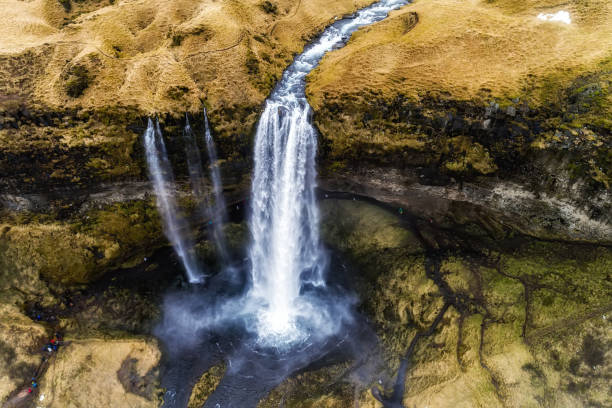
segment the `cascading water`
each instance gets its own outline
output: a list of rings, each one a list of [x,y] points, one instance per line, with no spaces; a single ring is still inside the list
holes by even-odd
[[[203,184],[204,179],[202,162],[199,149],[195,135],[186,116],[186,122],[184,130],[185,150],[192,189],[194,196],[200,199],[201,204],[200,209],[200,215],[204,218],[209,219],[209,230],[211,234],[219,255],[224,264],[227,264],[227,250],[223,226],[227,220],[227,215],[225,202],[223,196],[223,189],[220,174],[217,163],[216,151],[209,126],[206,110],[204,110],[205,130],[205,140],[207,148],[211,179],[213,184],[213,193],[214,197],[211,201],[210,195],[205,195]]]
[[[160,127],[157,120],[155,126],[150,118],[144,136],[144,143],[150,181],[152,181],[156,196],[156,203],[162,219],[165,233],[175,250],[185,269],[189,282],[198,283],[202,281],[203,277],[199,269],[198,263],[193,253],[193,242],[190,238],[185,221],[180,215],[174,195],[174,178]]]
[[[326,258],[319,242],[319,214],[315,198],[315,158],[317,146],[317,134],[310,121],[311,109],[305,97],[305,76],[318,65],[325,53],[346,42],[352,33],[360,27],[384,19],[390,11],[408,3],[408,0],[383,0],[356,13],[352,18],[339,21],[331,26],[292,63],[267,101],[258,126],[255,143],[250,228],[252,239],[249,254],[251,266],[252,288],[248,296],[258,307],[256,328],[262,342],[268,344],[291,343],[308,335],[307,331],[318,331],[320,322],[326,322],[330,316],[327,312],[313,303],[311,297],[303,295],[304,289],[308,286],[323,286]]]

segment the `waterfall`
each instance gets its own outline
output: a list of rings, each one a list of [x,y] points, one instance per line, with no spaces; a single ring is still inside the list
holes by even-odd
[[[315,335],[320,341],[334,334],[352,317],[350,296],[327,285],[328,256],[321,244],[319,233],[320,216],[315,194],[316,174],[317,133],[311,122],[312,110],[305,96],[306,78],[328,51],[341,47],[358,28],[384,19],[390,11],[407,4],[410,0],[381,0],[348,18],[336,21],[305,49],[284,72],[281,79],[267,100],[256,131],[249,217],[250,242],[248,248],[247,272],[251,278],[247,294],[221,300],[203,316],[200,308],[185,312],[182,305],[176,308],[184,314],[170,313],[175,327],[167,332],[175,332],[181,323],[181,333],[222,326],[231,322],[239,322],[247,330],[255,333],[259,344],[279,348],[303,342]],[[202,278],[193,251],[193,243],[168,186],[174,186],[174,180],[159,126],[150,120],[144,139],[150,178],[155,189],[159,211],[164,222],[165,232],[181,260],[191,282],[200,282]],[[213,220],[212,234],[221,254],[226,254],[222,227],[226,217],[220,174],[208,119],[204,110],[206,144],[213,186],[213,198],[206,208],[207,216]],[[193,191],[196,196],[204,197],[202,161],[193,131],[187,121],[185,128],[185,150]],[[228,266],[220,276],[227,282],[226,276],[239,269]]]
[[[309,288],[325,287],[326,256],[319,241],[319,213],[315,197],[316,177],[315,159],[317,147],[317,133],[310,121],[311,109],[305,97],[306,75],[316,67],[325,53],[345,43],[353,32],[362,26],[384,19],[390,11],[408,3],[408,0],[383,0],[358,12],[351,18],[338,21],[326,29],[321,36],[305,49],[284,73],[282,78],[267,101],[257,129],[254,152],[251,211],[249,226],[252,238],[249,250],[252,284],[249,295],[258,307],[256,314],[256,328],[260,338],[265,343],[276,344],[296,341],[309,335],[305,331],[318,331],[320,322],[327,325],[336,318],[304,292]]]
[[[215,146],[210,127],[206,109],[204,109],[205,133],[205,137],[210,169],[210,174],[213,186],[214,201],[212,205],[212,227],[214,236],[217,244],[218,250],[224,260],[227,261],[227,252],[225,236],[223,229],[223,225],[228,221],[227,212],[225,200],[223,194],[223,187],[221,179],[219,167],[217,161],[217,155]]]
[[[319,214],[315,199],[315,157],[317,142],[316,133],[309,121],[310,109],[305,100],[290,99],[281,101],[269,100],[258,127],[255,149],[255,168],[252,189],[252,215],[250,225],[253,240],[250,250],[251,271],[253,284],[250,294],[266,303],[265,311],[262,315],[261,329],[273,334],[282,336],[296,330],[296,320],[302,311],[299,304],[301,287],[307,279],[315,285],[323,285],[323,266],[327,263],[319,241]]]
[[[202,162],[199,149],[195,135],[186,116],[186,122],[184,130],[185,150],[192,189],[194,196],[200,200],[200,216],[209,220],[208,229],[211,237],[214,242],[223,264],[227,264],[228,258],[225,237],[223,230],[223,226],[227,220],[226,206],[223,196],[223,189],[217,162],[216,152],[205,110],[204,109],[205,131],[205,138],[210,168],[210,173],[213,186],[213,192],[214,198],[210,200],[210,194],[205,194],[203,183],[204,179]]]
[[[173,246],[186,272],[189,282],[194,283],[202,282],[203,277],[199,270],[198,264],[193,253],[194,244],[189,235],[188,225],[178,211],[178,207],[174,195],[174,178],[160,127],[157,120],[155,126],[150,118],[144,136],[144,143],[149,176],[155,190],[157,207],[162,219],[165,233],[170,242]]]
[[[267,101],[257,126],[248,224],[251,238],[245,263],[228,266],[201,286],[165,295],[163,319],[154,331],[170,352],[162,383],[165,389],[164,408],[186,406],[196,382],[206,370],[224,359],[227,364],[223,378],[204,404],[204,408],[235,407],[255,407],[262,398],[291,374],[305,370],[311,363],[335,361],[338,356],[353,356],[349,360],[359,361],[364,354],[369,355],[376,345],[376,338],[360,321],[355,307],[358,302],[340,281],[327,278],[328,257],[320,241],[319,231],[320,217],[315,195],[317,134],[311,122],[312,111],[305,97],[306,75],[318,65],[325,53],[344,44],[359,27],[384,19],[390,11],[407,4],[410,0],[382,0],[345,19],[336,21],[299,55],[287,69]],[[158,204],[165,221],[176,214],[176,206],[163,189],[171,174],[165,153],[159,130],[155,133],[150,120],[145,141],[151,177],[159,197]],[[205,115],[207,151],[209,156],[214,202],[208,210],[223,217],[222,191],[214,146],[208,121]],[[187,123],[185,134],[187,160],[195,194],[202,194],[203,186],[193,180],[202,180],[202,164],[193,133]],[[189,245],[175,237],[172,241],[180,255]],[[180,230],[166,227],[169,238],[172,232]],[[168,171],[159,170],[163,161]],[[333,353],[333,360],[325,358]]]

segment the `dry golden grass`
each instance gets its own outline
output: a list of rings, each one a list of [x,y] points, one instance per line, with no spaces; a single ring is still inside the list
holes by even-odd
[[[24,316],[17,306],[3,300],[2,304],[0,304],[0,333],[3,333],[0,343],[1,353],[5,354],[0,356],[0,402],[5,401],[10,394],[18,387],[22,385],[22,381],[26,378],[20,378],[20,372],[16,372],[15,368],[21,366],[27,366],[35,367],[39,364],[40,358],[38,355],[31,353],[31,349],[37,349],[40,343],[46,336],[45,328],[41,325]]]
[[[126,359],[136,359],[132,380],[144,376],[158,364],[161,354],[155,342],[137,338],[128,338],[120,340],[98,339],[72,340],[71,344],[60,349],[55,359],[50,363],[49,368],[41,379],[40,395],[45,395],[44,406],[49,408],[82,407],[100,408],[117,406],[132,407],[157,407],[160,403],[154,398],[148,399],[125,390],[118,377],[118,372]]]
[[[331,3],[324,0],[277,0],[277,14],[265,12],[259,0],[236,1],[232,0],[124,0],[111,4],[92,1],[74,3],[70,12],[66,11],[58,0],[34,0],[30,2],[15,0],[0,0],[0,71],[5,78],[0,84],[0,94],[23,95],[43,105],[55,107],[96,107],[120,104],[136,106],[147,112],[199,110],[204,99],[212,107],[259,104],[267,95],[274,76],[279,75],[295,53],[301,49],[309,37],[318,32],[336,16],[351,12],[373,0],[339,0]],[[78,98],[67,96],[66,85],[70,69],[76,66],[86,66],[92,82]],[[7,57],[22,56],[18,67],[7,65]],[[247,66],[253,59],[259,68],[250,72]],[[19,81],[9,81],[10,77],[20,77]]]
[[[315,108],[321,105],[324,94],[358,94],[365,89],[378,90],[389,94],[400,93],[416,97],[426,91],[432,91],[453,99],[472,99],[484,95],[488,97],[513,97],[535,81],[553,73],[571,73],[568,78],[580,71],[596,69],[598,63],[612,56],[612,3],[606,0],[572,0],[562,5],[550,0],[416,0],[414,4],[395,12],[384,22],[365,28],[356,33],[346,47],[327,55],[319,68],[310,76],[309,95]],[[570,12],[573,22],[569,25],[538,20],[537,15],[542,12],[549,13],[564,9]],[[410,30],[409,17],[411,12],[418,12],[419,22]]]

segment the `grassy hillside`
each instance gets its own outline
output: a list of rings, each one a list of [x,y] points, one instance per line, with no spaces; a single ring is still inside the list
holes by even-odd
[[[3,11],[0,23],[0,69],[6,76],[0,83],[1,94],[12,96],[25,96],[50,107],[96,107],[120,104],[135,106],[146,112],[198,111],[204,98],[210,106],[229,105],[250,105],[260,103],[267,94],[276,77],[310,37],[336,16],[348,13],[371,2],[367,0],[343,0],[331,2],[313,0],[297,2],[252,0],[239,2],[230,0],[173,1],[167,0],[142,1],[40,0],[29,2],[2,0],[0,7]]]
[[[546,79],[553,73],[568,84],[577,73],[600,69],[600,63],[612,57],[612,26],[606,23],[612,16],[612,4],[604,0],[583,1],[575,0],[562,4],[548,0],[517,1],[513,0],[416,0],[413,5],[405,7],[380,24],[368,27],[355,34],[347,47],[327,55],[318,70],[312,74],[309,90],[314,107],[320,106],[325,93],[355,93],[364,89],[378,90],[384,95],[399,92],[417,98],[425,92],[436,93],[450,98],[463,100],[467,99],[514,98],[537,86],[544,88]],[[573,19],[571,24],[541,21],[537,17],[539,13],[552,13],[558,10],[567,10]],[[533,103],[547,104],[546,92],[529,92]],[[414,25],[412,13],[418,14],[418,22]]]

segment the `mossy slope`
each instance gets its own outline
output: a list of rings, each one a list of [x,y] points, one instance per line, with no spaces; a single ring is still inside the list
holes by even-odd
[[[502,241],[475,240],[461,233],[438,230],[427,222],[400,215],[393,215],[363,202],[327,200],[323,204],[325,240],[347,255],[358,272],[357,286],[363,300],[362,308],[372,320],[381,338],[388,371],[370,372],[370,384],[358,385],[351,377],[352,369],[341,366],[334,366],[287,381],[262,403],[262,407],[280,397],[290,406],[301,407],[318,406],[351,407],[358,401],[360,407],[380,407],[368,389],[379,378],[383,379],[383,393],[393,385],[393,375],[415,333],[426,331],[446,302],[452,304],[431,336],[419,339],[411,357],[403,402],[405,406],[422,405],[448,407],[607,406],[610,402],[606,373],[612,363],[607,349],[611,345],[609,315],[612,305],[612,288],[609,275],[612,252],[606,247],[572,245],[538,241],[526,238]],[[434,247],[404,240],[416,233],[438,243]],[[362,227],[366,230],[381,231],[381,235],[358,234]]]

